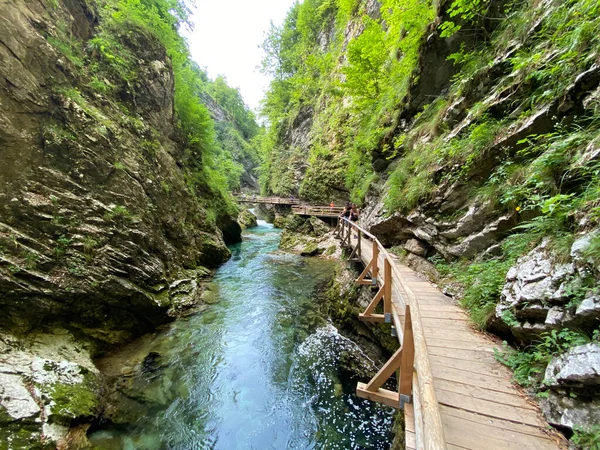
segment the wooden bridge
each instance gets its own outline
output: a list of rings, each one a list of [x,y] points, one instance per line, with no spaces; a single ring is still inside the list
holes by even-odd
[[[276,205],[299,205],[301,202],[293,197],[289,197],[285,198],[283,197],[267,196],[245,195],[237,195],[233,197],[235,197],[238,202],[245,203],[273,204]]]
[[[277,197],[251,196],[236,196],[237,201],[243,203],[254,203],[280,205],[287,205],[292,207],[292,211],[294,215],[334,218],[338,217],[344,208],[335,206],[317,206],[305,204],[298,200],[291,197],[287,198]]]
[[[336,229],[336,235],[351,252],[350,260],[361,261],[366,267],[356,281],[357,284],[378,286],[378,290],[370,304],[360,316],[360,320],[393,324],[392,332],[398,336],[400,347],[369,383],[359,383],[356,391],[358,396],[404,410],[406,448],[431,450],[456,449],[498,450],[517,449],[567,449],[565,437],[550,428],[542,416],[538,406],[512,383],[512,372],[494,359],[494,348],[499,345],[486,335],[473,329],[465,312],[450,299],[388,253],[374,236],[350,221],[341,218]],[[397,371],[397,390],[383,389],[387,380]]]

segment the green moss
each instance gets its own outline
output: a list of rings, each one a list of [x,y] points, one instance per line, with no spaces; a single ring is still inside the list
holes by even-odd
[[[301,252],[301,255],[306,256],[313,256],[317,254],[319,250],[318,246],[315,242],[311,242],[305,246]]]
[[[96,393],[96,386],[86,376],[84,383],[70,384],[56,384],[52,387],[50,396],[53,403],[51,406],[50,413],[53,420],[68,424],[72,419],[90,418],[96,416],[99,411],[99,402]]]

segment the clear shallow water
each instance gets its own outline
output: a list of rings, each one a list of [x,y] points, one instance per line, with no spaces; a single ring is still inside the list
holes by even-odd
[[[339,378],[337,367],[338,357],[345,351],[357,352],[355,344],[341,336],[333,326],[326,325],[314,330],[314,323],[319,322],[311,305],[314,288],[331,275],[331,262],[297,256],[277,251],[280,231],[259,220],[259,226],[248,231],[243,242],[231,247],[232,258],[217,271],[212,288],[218,302],[202,313],[177,321],[167,330],[155,338],[151,348],[160,354],[160,369],[142,374],[132,381],[136,407],[132,424],[98,430],[90,436],[91,443],[98,449],[228,449],[388,449],[391,439],[392,410],[354,397],[355,384]]]

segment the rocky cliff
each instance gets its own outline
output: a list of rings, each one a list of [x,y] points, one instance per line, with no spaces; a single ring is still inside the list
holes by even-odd
[[[581,446],[598,433],[593,412],[598,404],[597,344],[600,337],[598,205],[600,197],[598,171],[600,60],[597,52],[600,8],[595,1],[467,2],[458,0],[428,3],[403,0],[321,2],[314,0],[292,11],[268,48],[281,59],[264,109],[272,121],[273,148],[263,167],[271,174],[262,184],[270,192],[297,191],[313,201],[354,200],[363,206],[361,223],[413,266],[462,301],[478,327],[498,333],[517,347],[516,353],[508,349],[498,357],[515,370],[515,378],[542,398],[550,422],[573,436],[573,442]],[[315,59],[295,58],[309,47]],[[302,162],[284,171],[281,160]],[[322,19],[318,25],[307,18],[311,11]]]
[[[106,349],[140,335],[195,305],[200,300],[202,277],[230,256],[224,240],[240,240],[240,228],[233,218],[237,213],[222,193],[203,178],[203,163],[175,115],[175,81],[172,64],[164,44],[148,29],[126,19],[117,27],[109,22],[120,13],[117,6],[87,0],[45,1],[34,2],[10,1],[0,5],[0,353],[0,447],[13,449],[61,446],[77,448],[87,426],[77,432],[76,424],[86,424],[102,410],[101,379],[90,358]]]

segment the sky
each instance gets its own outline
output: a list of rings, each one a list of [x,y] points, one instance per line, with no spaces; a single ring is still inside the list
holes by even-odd
[[[296,0],[196,0],[196,7],[193,11],[192,21],[195,29],[190,33],[184,32],[188,40],[192,57],[199,65],[207,70],[210,78],[214,79],[218,75],[224,75],[230,87],[239,88],[247,105],[256,111],[270,80],[269,77],[260,73],[258,67],[262,58],[262,52],[259,46],[263,41],[272,21],[277,25],[282,24],[287,12]]]

